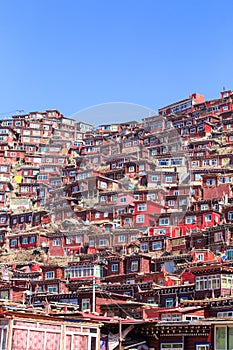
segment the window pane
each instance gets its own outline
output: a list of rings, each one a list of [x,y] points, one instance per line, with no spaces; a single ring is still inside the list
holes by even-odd
[[[233,349],[233,327],[229,327],[229,349]]]
[[[225,347],[226,341],[226,328],[224,327],[216,327],[216,350],[226,350],[226,345]]]

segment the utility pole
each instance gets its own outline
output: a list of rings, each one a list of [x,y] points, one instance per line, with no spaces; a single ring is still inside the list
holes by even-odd
[[[123,341],[122,336],[122,322],[120,317],[119,322],[119,350],[122,350],[122,339]]]
[[[92,306],[92,312],[95,313],[96,309],[96,279],[94,275],[93,280],[93,291]]]

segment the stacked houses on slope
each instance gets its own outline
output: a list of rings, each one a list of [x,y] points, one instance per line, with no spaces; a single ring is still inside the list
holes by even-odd
[[[89,349],[114,349],[118,348],[133,349],[225,350],[233,348],[233,117],[233,91],[221,91],[221,97],[207,102],[201,94],[192,94],[189,98],[160,109],[158,115],[134,121],[101,125],[95,128],[90,124],[65,117],[57,110],[30,113],[0,120],[0,297],[3,311],[0,342],[2,349],[11,349],[8,317],[15,311],[16,318],[22,318],[21,323],[26,322],[25,310],[34,309],[33,320],[40,322],[57,322],[57,327],[71,327],[70,322],[90,320],[85,346]],[[17,345],[17,335],[13,349],[27,350],[30,339]],[[61,325],[52,306],[66,318],[67,326]],[[73,338],[62,343],[62,349],[73,349]],[[54,342],[50,349],[60,348]],[[92,341],[91,329],[95,329]],[[79,328],[74,331],[82,333]]]

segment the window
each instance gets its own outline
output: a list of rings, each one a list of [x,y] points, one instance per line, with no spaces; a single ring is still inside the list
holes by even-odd
[[[206,214],[205,217],[205,222],[211,222],[212,220],[212,214]]]
[[[218,242],[223,240],[223,236],[222,232],[214,232],[214,242]]]
[[[153,242],[152,245],[152,250],[158,250],[162,249],[162,242],[160,241],[156,242]]]
[[[138,265],[139,265],[137,260],[135,260],[131,262],[131,272],[137,272],[138,270]]]
[[[11,247],[16,246],[17,246],[18,242],[17,239],[12,239],[10,242],[10,246],[13,246]]]
[[[214,185],[215,184],[215,180],[213,179],[207,179],[206,184],[210,186]]]
[[[136,218],[136,223],[144,223],[144,215],[137,215]]]
[[[88,298],[84,299],[82,299],[82,311],[89,310],[90,310],[90,299]]]
[[[164,226],[170,225],[169,224],[169,220],[170,222],[169,218],[160,218],[159,221],[159,225]]]
[[[194,180],[197,181],[201,180],[201,174],[194,174]]]
[[[111,269],[112,272],[118,272],[119,271],[119,267],[118,264],[112,264]]]
[[[6,217],[0,217],[0,223],[4,223],[2,224],[6,223]]]
[[[92,247],[96,246],[95,245],[95,244],[94,240],[90,240],[89,242],[89,246]]]
[[[196,290],[206,290],[219,289],[220,287],[220,276],[218,275],[210,275],[208,276],[197,276],[196,279]]]
[[[57,286],[55,285],[48,285],[48,290],[47,288],[48,293],[57,293]]]
[[[103,246],[104,247],[108,246],[108,240],[106,239],[100,239],[99,242],[99,246]]]
[[[196,216],[187,216],[185,219],[185,224],[192,224],[196,223]]]
[[[196,256],[197,260],[200,261],[204,261],[204,254],[202,253],[197,253]]]
[[[132,235],[130,238],[130,241],[133,242],[137,240],[137,236],[136,235]]]
[[[169,159],[159,159],[158,162],[159,166],[168,166],[170,162],[169,163]]]
[[[57,238],[53,239],[53,246],[60,246],[61,243],[60,238]]]
[[[229,290],[232,286],[233,279],[232,275],[224,274],[222,275],[221,276],[221,288],[229,288]],[[233,315],[228,315],[231,316]]]
[[[209,350],[210,348],[210,344],[200,344],[196,345],[196,350]]]
[[[173,298],[166,298],[165,303],[165,307],[172,307],[174,303],[174,302]]]
[[[170,321],[174,322],[181,321],[182,319],[182,315],[180,314],[161,314],[161,321]]]
[[[218,160],[216,159],[212,159],[212,165],[218,165]]]
[[[125,203],[126,201],[126,197],[121,197],[120,200],[121,203]]]
[[[23,237],[22,240],[22,244],[28,244],[28,238],[27,237]]]
[[[233,220],[233,212],[228,212],[228,220]]]
[[[31,238],[30,236],[30,243],[35,243],[36,241],[36,237],[32,236]]]
[[[145,204],[138,204],[138,211],[146,211],[147,209],[147,205]]]
[[[106,197],[104,196],[100,196],[100,200],[101,202],[105,202],[106,201]]]
[[[120,235],[118,236],[118,240],[119,244],[121,241],[122,243],[126,241],[126,239],[125,235]]]
[[[95,214],[95,219],[101,218],[100,217],[100,213],[98,212],[96,213]]]
[[[173,200],[168,200],[168,206],[173,207],[175,206],[175,201]]]
[[[203,210],[208,210],[209,206],[208,204],[201,204],[201,205],[200,209]]]
[[[148,243],[141,243],[140,248],[142,251],[148,251]]]
[[[229,342],[229,347],[228,347],[227,327],[225,326],[220,326],[222,327],[216,326],[215,329],[215,349],[218,350],[226,350],[232,348],[233,344],[232,343],[232,338],[231,341],[231,346]],[[231,329],[231,339],[232,337],[232,328],[228,328]]]
[[[70,237],[66,237],[66,244],[72,244],[72,238]]]
[[[139,171],[141,171],[145,170],[145,165],[144,164],[140,164],[139,167]]]
[[[155,301],[154,297],[148,297],[147,302],[149,304],[153,304]]]
[[[175,159],[171,159],[171,164],[174,165],[182,165],[183,161],[182,158],[173,158]]]
[[[233,311],[220,311],[222,312],[217,312],[217,317],[222,318],[233,317]]]
[[[155,194],[147,194],[147,200],[155,200]]]
[[[81,242],[81,237],[80,236],[76,236],[75,239],[75,243],[80,244]]]
[[[165,182],[170,182],[168,183],[173,182],[173,177],[171,176],[165,176]]]
[[[108,212],[104,212],[104,218],[108,218],[109,214]]]
[[[49,271],[45,273],[45,277],[46,281],[48,279],[54,279],[54,274],[55,276],[54,271]]]
[[[135,167],[133,166],[129,166],[128,171],[130,173],[131,173],[135,171]]]
[[[158,182],[159,178],[157,175],[152,175],[151,177],[151,181],[154,182]]]

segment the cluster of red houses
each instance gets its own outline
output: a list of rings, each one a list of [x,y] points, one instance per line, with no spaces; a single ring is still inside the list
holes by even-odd
[[[79,317],[88,314],[91,319],[104,324],[103,331],[107,337],[92,348],[114,349],[110,343],[112,333],[119,333],[115,347],[130,349],[226,350],[233,347],[233,333],[231,323],[233,313],[233,91],[221,91],[221,97],[207,102],[201,94],[192,94],[189,98],[160,109],[157,115],[137,121],[101,125],[95,128],[91,124],[64,117],[57,109],[0,119],[0,246],[1,262],[0,299],[36,307],[45,308],[49,304],[79,305]],[[130,320],[127,325],[133,325],[127,336],[138,340],[138,345],[126,338],[124,343],[120,333],[126,330],[126,322],[119,331],[117,322],[108,322],[112,319]]]

